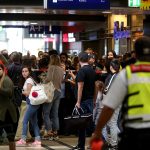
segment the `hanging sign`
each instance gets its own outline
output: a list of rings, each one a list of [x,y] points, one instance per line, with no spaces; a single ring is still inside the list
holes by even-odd
[[[128,0],[128,6],[131,7],[140,7],[140,0]]]
[[[60,34],[60,26],[44,26],[36,25],[32,25],[30,26],[29,27],[29,34]]]
[[[74,10],[79,9],[83,10],[88,9],[93,9],[91,10],[98,9],[106,10],[110,9],[110,1],[108,0],[44,0],[44,8],[47,9],[61,9]]]

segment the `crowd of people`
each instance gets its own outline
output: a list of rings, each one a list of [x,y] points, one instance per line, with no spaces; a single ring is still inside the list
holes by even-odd
[[[98,58],[96,52],[89,48],[85,51],[80,53],[78,56],[70,57],[65,53],[59,54],[55,49],[48,52],[44,52],[40,51],[38,57],[29,54],[23,56],[18,52],[14,52],[8,55],[7,51],[1,52],[0,57],[0,97],[1,101],[0,118],[0,135],[5,130],[8,136],[9,144],[11,149],[14,150],[15,146],[26,146],[29,139],[34,138],[34,142],[29,145],[34,146],[41,146],[41,140],[49,140],[58,139],[58,136],[62,134],[67,135],[73,133],[65,130],[64,117],[71,114],[75,105],[78,109],[82,108],[85,113],[93,113],[93,121],[88,128],[80,130],[79,132],[75,133],[78,137],[78,142],[74,149],[85,150],[85,142],[87,136],[92,136],[92,141],[96,139],[102,139],[109,150],[117,150],[118,148],[119,139],[118,134],[122,132],[122,129],[120,125],[122,114],[122,106],[121,102],[127,92],[122,90],[122,86],[125,82],[121,75],[125,76],[125,71],[129,65],[137,63],[137,59],[144,54],[140,52],[138,45],[143,51],[144,49],[149,57],[150,46],[145,44],[141,46],[140,44],[135,46],[135,51],[126,53],[122,56],[117,56],[113,50],[108,51],[106,56],[102,58]],[[41,83],[45,83],[51,81],[53,82],[55,88],[54,97],[52,103],[46,103],[39,105],[31,105],[30,102],[29,95],[34,82]],[[16,99],[14,104],[12,100],[15,87],[21,89],[22,95],[22,100]],[[146,59],[147,63],[150,59]],[[128,76],[132,76],[130,72]],[[8,127],[12,125],[12,128]],[[142,56],[142,61],[144,61]],[[115,101],[116,98],[118,102]]]

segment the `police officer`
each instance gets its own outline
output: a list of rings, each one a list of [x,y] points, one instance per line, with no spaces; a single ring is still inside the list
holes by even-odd
[[[91,143],[97,139],[101,140],[101,133],[102,129],[107,122],[111,117],[115,109],[122,103],[121,115],[121,119],[122,131],[120,134],[120,141],[118,145],[118,150],[141,150],[150,149],[150,37],[139,37],[136,41],[134,46],[136,53],[138,61],[133,65],[128,66],[120,72],[114,81],[107,95],[103,101],[104,107],[100,116],[96,127],[91,139]]]

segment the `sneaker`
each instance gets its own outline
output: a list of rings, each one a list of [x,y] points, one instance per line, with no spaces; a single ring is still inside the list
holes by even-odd
[[[59,138],[59,136],[58,135],[54,133],[53,138],[54,140],[58,140]]]
[[[21,139],[20,140],[16,142],[16,146],[26,146],[27,144],[25,140]]]
[[[35,140],[33,143],[29,144],[29,146],[34,147],[41,147],[41,141]]]
[[[48,139],[49,140],[51,141],[55,139],[54,138],[53,136],[49,136]]]
[[[57,131],[54,131],[53,134],[53,138],[54,140],[58,140],[59,138],[58,133],[57,135]]]
[[[79,145],[75,146],[72,150],[84,150],[84,148],[81,148],[77,146]]]

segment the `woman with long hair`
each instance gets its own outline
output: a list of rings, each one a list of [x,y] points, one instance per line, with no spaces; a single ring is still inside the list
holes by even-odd
[[[47,76],[45,81],[46,83],[50,81],[52,81],[53,84],[55,88],[53,101],[50,103],[44,103],[43,106],[43,116],[45,128],[47,132],[47,134],[43,137],[50,140],[57,137],[57,132],[59,129],[59,124],[58,111],[60,102],[61,92],[61,84],[63,80],[64,72],[65,71],[61,68],[61,64],[59,56],[54,54],[50,56],[50,60],[48,69]]]
[[[9,140],[9,147],[11,150],[15,150],[15,148],[14,139],[16,130],[16,126],[15,126],[17,122],[17,114],[15,105],[14,105],[12,100],[13,94],[13,83],[9,77],[5,74],[5,68],[3,64],[0,64],[0,128],[2,128],[6,131],[8,140]]]
[[[26,82],[24,82],[22,94],[25,95],[26,99],[27,107],[23,120],[23,122],[22,135],[20,140],[16,142],[16,146],[26,146],[27,143],[26,142],[28,127],[29,120],[33,128],[34,132],[35,140],[30,146],[41,146],[41,142],[40,133],[38,125],[37,115],[37,111],[40,106],[41,105],[31,105],[30,102],[29,95],[32,87],[35,83],[33,82],[35,82],[33,78],[31,76],[31,68],[30,68],[26,66],[25,65],[22,69],[22,75],[23,79],[22,82],[23,80]]]

